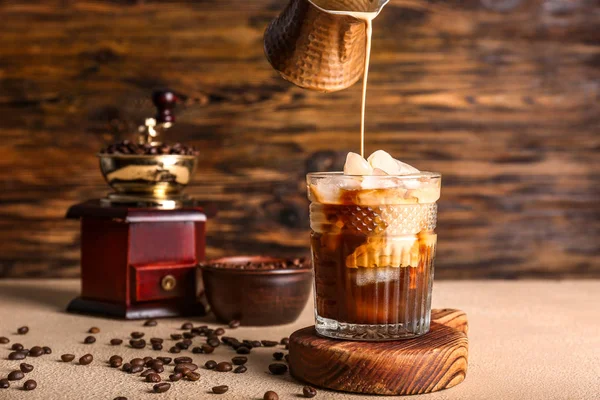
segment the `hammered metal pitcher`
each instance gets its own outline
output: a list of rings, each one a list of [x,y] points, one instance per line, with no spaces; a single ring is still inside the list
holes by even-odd
[[[290,0],[290,2],[280,15],[267,26],[264,37],[264,47],[266,56],[273,68],[280,72],[282,77],[298,86],[316,91],[329,92],[347,88],[357,82],[363,73],[366,47],[366,39],[365,22],[359,18],[367,12],[373,19],[390,0]]]

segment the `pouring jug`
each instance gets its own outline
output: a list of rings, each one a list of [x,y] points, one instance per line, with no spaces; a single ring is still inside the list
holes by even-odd
[[[345,89],[357,82],[364,70],[366,47],[366,29],[365,20],[372,20],[390,0],[291,0],[280,15],[269,24],[264,34],[264,48],[266,56],[271,65],[287,80],[298,86],[316,91],[329,92]]]

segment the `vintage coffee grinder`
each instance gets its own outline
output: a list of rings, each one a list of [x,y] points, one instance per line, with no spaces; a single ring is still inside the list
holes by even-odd
[[[174,93],[168,90],[155,92],[152,97],[157,110],[156,118],[148,118],[140,129],[137,143],[126,141],[112,145],[98,154],[102,174],[114,191],[105,198],[87,201],[73,206],[68,210],[67,218],[81,219],[81,295],[68,305],[68,312],[89,313],[129,319],[205,314],[205,307],[198,299],[201,286],[197,280],[196,265],[205,258],[205,232],[208,213],[193,200],[181,192],[191,180],[197,164],[197,152],[181,143],[171,146],[163,142],[166,131],[171,128],[175,120],[173,112],[177,99]]]

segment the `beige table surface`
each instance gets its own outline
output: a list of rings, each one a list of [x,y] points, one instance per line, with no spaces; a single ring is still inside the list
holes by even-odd
[[[411,399],[495,399],[600,399],[600,281],[515,281],[507,282],[439,281],[434,284],[434,306],[460,308],[468,313],[470,328],[469,368],[466,380],[455,388],[427,395],[411,396]],[[126,339],[131,331],[144,331],[148,337],[167,337],[181,325],[183,319],[164,319],[155,327],[143,327],[140,321],[121,321],[67,314],[63,311],[69,300],[78,294],[79,281],[32,281],[0,280],[0,334],[26,346],[49,345],[54,354],[26,360],[36,368],[27,376],[38,381],[38,388],[31,393],[20,389],[24,380],[8,389],[0,389],[0,399],[112,399],[117,396],[125,396],[131,399],[261,399],[266,390],[276,390],[282,399],[298,399],[303,387],[289,376],[272,376],[266,371],[274,348],[259,348],[250,355],[247,374],[220,373],[201,369],[202,378],[196,382],[178,381],[166,394],[148,393],[152,385],[135,376],[107,367],[106,361],[112,354],[119,354],[128,360],[141,355],[168,355],[167,351],[137,350],[124,346],[109,346],[108,341],[115,337]],[[279,339],[312,322],[312,307],[310,302],[298,322],[290,325],[264,328],[240,328],[229,333],[241,339]],[[80,356],[88,352],[94,354],[95,360],[89,367],[58,362],[60,354],[71,353]],[[19,362],[7,360],[10,345],[0,345],[0,377],[18,367]],[[220,346],[212,355],[197,355],[185,352],[202,365],[207,359],[228,360],[234,352]],[[355,399],[371,397],[320,390],[315,399]],[[97,343],[90,345],[81,344],[91,326],[100,327]],[[229,384],[229,393],[220,396],[208,393],[211,386]],[[24,336],[14,334],[18,326],[30,326],[30,332]],[[211,318],[191,320],[198,325],[205,322],[218,326]]]

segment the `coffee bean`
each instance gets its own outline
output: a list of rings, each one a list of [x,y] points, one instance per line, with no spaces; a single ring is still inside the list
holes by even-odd
[[[130,360],[130,364],[133,366],[144,366],[145,364],[145,363],[144,359],[140,358],[132,358],[134,359]]]
[[[211,338],[207,340],[207,344],[211,346],[212,347],[218,347],[220,344],[220,340],[218,338],[214,337]]]
[[[242,345],[250,349],[251,349],[255,346],[251,343],[253,342],[249,340],[243,340],[242,343]]]
[[[119,368],[122,364],[123,360],[122,357],[115,355],[116,356],[112,356],[109,360],[109,365],[113,368]]]
[[[240,325],[240,321],[236,320],[233,320],[228,323],[229,328],[234,329],[238,328]]]
[[[163,393],[169,390],[171,386],[171,384],[167,383],[158,383],[153,386],[153,391],[156,393]]]
[[[283,345],[288,345],[289,343],[289,338],[287,337],[285,337],[281,339],[280,344]]]
[[[27,355],[34,357],[38,357],[44,354],[45,354],[43,348],[39,346],[34,346],[29,350],[29,354]]]
[[[84,341],[85,344],[92,344],[96,342],[96,338],[93,336],[89,336],[85,338]]]
[[[90,354],[86,354],[79,359],[79,364],[83,365],[87,365],[91,364],[93,360],[93,356]]]
[[[210,360],[205,363],[205,367],[210,370],[215,369],[217,365],[216,361],[212,360]]]
[[[151,338],[150,341],[151,344],[161,344],[165,341],[161,338]]]
[[[284,356],[285,355],[281,352],[277,352],[273,353],[273,358],[278,361],[282,360]]]
[[[232,364],[228,362],[221,362],[217,364],[215,369],[219,372],[228,372],[232,370]]]
[[[176,364],[185,363],[190,363],[193,361],[191,357],[185,356],[181,356],[183,357],[177,357],[174,359],[174,363]]]
[[[16,370],[11,372],[10,372],[7,377],[9,381],[14,381],[23,379],[24,375],[22,371],[18,370]]]
[[[273,363],[268,366],[270,372],[275,375],[281,375],[288,371],[288,366],[282,363]]]
[[[184,330],[189,330],[193,328],[193,324],[190,322],[186,322],[182,324],[181,329]]]
[[[37,385],[36,381],[34,380],[28,380],[24,383],[23,388],[25,390],[30,391],[36,389]]]
[[[172,359],[171,357],[157,357],[157,359],[163,362],[163,365],[167,365],[171,363]]]
[[[208,354],[210,354],[214,352],[215,349],[216,348],[207,344],[203,344],[201,347],[203,353]]]
[[[232,361],[234,365],[242,365],[246,363],[247,363],[248,359],[247,357],[241,356],[237,356],[232,358]]]
[[[153,373],[155,373],[155,371],[151,369],[148,369],[144,371],[140,374],[140,377],[146,377],[150,374]]]
[[[182,335],[180,334],[172,334],[170,335],[171,339],[175,340],[179,340],[182,339]]]
[[[61,360],[64,362],[70,362],[74,360],[75,359],[75,355],[71,354],[64,354],[62,355],[61,356]]]
[[[43,351],[44,349],[44,354],[52,354],[52,349],[50,347],[46,346],[42,347]]]
[[[113,399],[114,400],[128,400],[127,397],[120,396]]]
[[[162,344],[156,343],[154,344],[152,344],[152,349],[156,351],[159,351],[163,349],[163,348]]]
[[[144,326],[150,327],[157,326],[158,322],[157,321],[153,319],[148,319],[150,320],[145,321]]]
[[[161,381],[161,379],[160,375],[154,372],[150,373],[146,376],[146,382],[157,383]]]
[[[27,354],[26,352],[22,351],[15,351],[10,353],[9,352],[8,359],[11,360],[22,360],[26,358]]]
[[[199,368],[198,367],[196,364],[190,363],[179,363],[181,364],[177,364],[174,369],[174,372],[182,372],[186,369],[190,371],[194,371]]]
[[[130,336],[135,339],[139,339],[143,337],[146,334],[142,332],[131,332]]]
[[[245,373],[247,371],[247,367],[244,365],[239,365],[239,366],[235,368],[233,372],[236,373]]]
[[[198,381],[200,378],[200,374],[192,371],[185,373],[185,377],[190,381]]]
[[[143,339],[131,339],[129,342],[129,343],[132,348],[141,349],[145,348],[146,344],[146,341]]]
[[[100,331],[101,330],[97,327],[91,327],[88,331],[88,333],[95,334],[99,333]]]
[[[262,343],[260,341],[256,340],[250,342],[253,347],[261,347],[262,345]]]
[[[277,393],[273,391],[268,391],[264,394],[263,399],[264,400],[279,400],[279,397]]]
[[[123,341],[122,339],[114,338],[115,339],[111,339],[110,342],[111,345],[120,345],[124,342]]]
[[[34,368],[32,365],[25,363],[21,363],[20,365],[20,369],[23,373],[27,373],[31,372]]]
[[[11,341],[8,338],[4,337],[0,337],[0,344],[7,344]]]
[[[79,359],[79,364],[84,365],[88,365],[92,363],[93,360],[94,362],[94,356],[90,354],[86,354]]]
[[[237,348],[236,351],[237,354],[250,354],[251,351],[250,348],[249,348],[245,346],[241,346]]]
[[[316,389],[310,386],[304,386],[303,389],[303,393],[304,397],[309,398],[311,398],[315,397],[317,393]]]
[[[24,326],[17,329],[17,333],[21,335],[27,334],[29,332],[29,328],[26,326]]]
[[[214,334],[218,336],[221,336],[225,334],[225,330],[222,328],[218,328],[214,330]]]
[[[144,364],[146,365],[153,360],[153,358],[149,356],[147,356],[143,358]]]
[[[173,382],[175,382],[181,380],[183,376],[181,373],[176,373],[169,375],[169,379]]]
[[[232,337],[226,336],[222,336],[221,339],[222,343],[229,345],[231,345],[232,340],[233,341],[237,341],[237,339]]]
[[[192,349],[192,353],[197,354],[199,354],[203,353],[202,348],[200,347],[195,347]]]
[[[226,393],[229,389],[230,388],[226,385],[219,385],[221,386],[216,386],[212,388],[213,393],[218,394],[222,394]]]
[[[133,374],[138,373],[143,371],[144,367],[141,365],[132,365],[131,368],[130,373]]]
[[[23,346],[21,343],[13,343],[13,345],[9,347],[13,350],[19,351],[23,350],[24,347]]]
[[[129,363],[125,363],[124,365],[123,363],[122,370],[125,372],[130,373],[132,368],[134,367]]]
[[[181,349],[178,347],[174,346],[169,349],[170,354],[171,353],[176,354],[181,352]]]
[[[9,383],[8,379],[0,379],[0,389],[6,389],[10,387],[10,381]]]
[[[186,350],[188,349],[190,345],[182,341],[183,342],[177,342],[175,345],[175,347],[179,348],[181,350]]]
[[[264,347],[273,347],[277,345],[278,343],[277,341],[263,340],[261,342]]]
[[[160,360],[156,359],[154,360],[150,360],[150,361],[146,363],[146,366],[150,368],[155,370],[158,369],[162,369],[164,365],[164,363]]]
[[[191,332],[184,332],[183,335],[184,338],[191,339],[196,337],[197,335]]]

